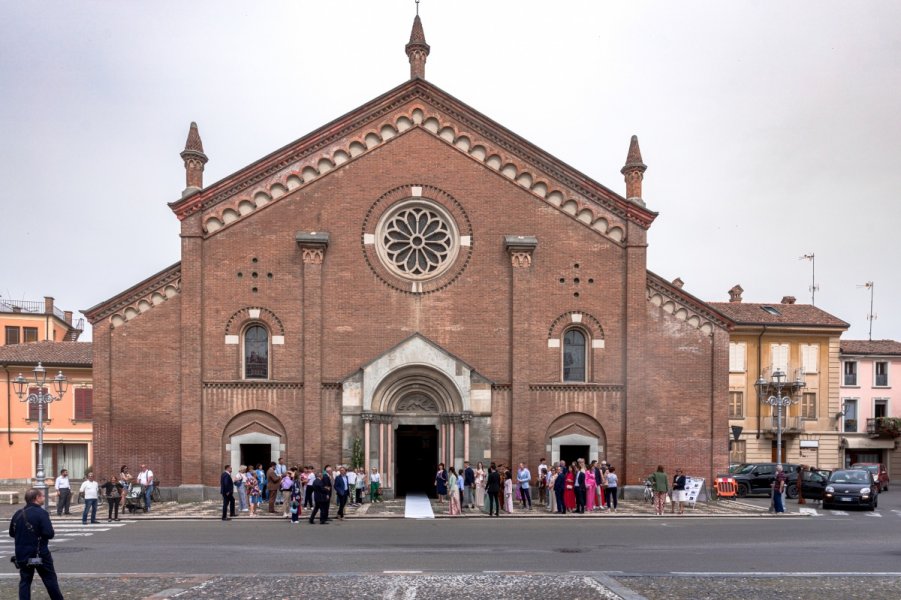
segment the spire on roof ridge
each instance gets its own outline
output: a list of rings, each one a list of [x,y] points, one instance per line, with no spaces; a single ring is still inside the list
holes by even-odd
[[[430,51],[430,47],[426,42],[421,20],[418,14],[418,2],[417,4],[417,14],[414,19],[409,42],[405,47],[406,54],[408,55],[410,64],[410,78],[425,78],[425,68],[426,58]]]
[[[185,146],[185,151],[191,151],[203,153],[203,149],[202,142],[196,122],[191,121],[189,130]]]
[[[642,206],[645,206],[642,196],[642,186],[643,174],[646,170],[648,166],[643,163],[637,136],[636,134],[631,137],[626,163],[620,171],[624,176],[626,184],[626,195],[627,199],[633,201]]]
[[[186,187],[181,196],[185,197],[202,189],[203,185],[203,174],[204,166],[208,159],[203,150],[202,142],[196,122],[191,122],[184,150],[180,154],[183,160],[186,173]]]

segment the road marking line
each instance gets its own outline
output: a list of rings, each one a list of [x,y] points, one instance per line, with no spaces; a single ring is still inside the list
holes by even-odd
[[[880,519],[883,515],[881,513],[877,512],[869,512],[864,514],[869,517],[880,517]]]
[[[424,572],[420,570],[387,570],[382,572],[385,574],[421,574]]]
[[[849,513],[842,511],[841,511],[834,510],[830,511],[832,515],[839,516],[847,516],[850,514]]]

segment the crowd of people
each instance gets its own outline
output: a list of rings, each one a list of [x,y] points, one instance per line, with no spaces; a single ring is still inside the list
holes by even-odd
[[[595,511],[617,511],[618,483],[616,469],[605,461],[592,461],[587,464],[583,458],[568,464],[564,461],[549,466],[543,458],[537,468],[537,476],[534,480],[530,469],[522,462],[515,468],[491,462],[487,469],[481,461],[474,468],[467,460],[459,472],[453,467],[446,469],[444,464],[439,464],[434,483],[439,503],[448,503],[447,514],[460,515],[465,508],[482,510],[486,508],[490,516],[499,516],[502,507],[505,513],[513,513],[515,503],[525,510],[533,510],[533,485],[537,488],[536,504],[548,511],[563,514],[568,512],[578,514]]]
[[[320,523],[328,523],[330,503],[334,499],[337,509],[337,519],[344,519],[346,506],[360,506],[367,494],[370,502],[382,502],[381,487],[381,475],[375,467],[368,473],[362,468],[349,468],[341,465],[335,470],[328,464],[321,471],[310,465],[288,467],[282,457],[276,462],[270,462],[265,469],[263,464],[239,466],[237,473],[233,473],[232,465],[225,465],[220,481],[220,493],[223,497],[222,520],[227,521],[236,516],[237,512],[243,512],[254,518],[263,511],[264,502],[270,513],[279,513],[297,523],[304,509],[310,509],[309,523],[313,523],[318,515]]]

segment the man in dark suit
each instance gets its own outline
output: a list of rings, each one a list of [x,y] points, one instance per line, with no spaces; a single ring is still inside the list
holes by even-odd
[[[565,483],[565,475],[563,466],[557,465],[557,475],[554,484],[554,491],[557,508],[557,512],[565,515],[566,509],[564,501]]]
[[[41,490],[31,489],[25,493],[26,506],[15,513],[10,523],[9,536],[15,538],[15,565],[20,571],[19,598],[31,598],[31,586],[35,572],[40,576],[49,597],[53,600],[64,600],[59,586],[48,544],[55,534],[49,515],[43,508],[44,494]],[[33,559],[38,556],[43,564],[28,566],[29,559]]]
[[[270,513],[274,513],[276,500],[279,495],[279,490],[281,482],[281,477],[276,471],[276,463],[272,460],[266,474],[266,485],[269,496],[268,506]]]
[[[235,516],[234,482],[231,474],[232,470],[230,465],[226,465],[220,479],[220,493],[223,497],[222,516],[222,520],[226,521]]]
[[[324,468],[322,476],[323,487],[327,497],[326,496],[325,516],[326,522],[331,520],[328,515],[330,500],[332,495],[333,487],[332,470],[331,466],[327,464]]]
[[[584,469],[578,469],[575,474],[574,490],[576,499],[576,513],[583,514],[585,510],[586,500],[586,477]]]
[[[475,484],[475,475],[469,461],[464,461],[464,471],[463,475],[464,479],[464,506],[468,506],[470,508],[474,508]]]
[[[312,492],[314,507],[310,515],[309,523],[313,524],[317,513],[319,513],[320,519],[320,524],[326,524],[327,522],[329,495],[325,488],[323,481],[323,474],[316,473],[314,481],[312,484]]]
[[[495,463],[493,461],[490,465],[486,481],[486,496],[488,503],[489,516],[499,516],[499,508],[498,495],[500,492],[500,476]]]
[[[334,488],[336,494],[338,509],[337,516],[340,520],[344,518],[346,504],[348,499],[349,487],[345,467],[340,467],[338,475],[335,477]]]

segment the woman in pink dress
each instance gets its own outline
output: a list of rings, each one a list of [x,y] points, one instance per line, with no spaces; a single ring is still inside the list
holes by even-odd
[[[586,488],[586,510],[590,512],[595,509],[595,502],[597,490],[597,486],[593,468],[594,462],[592,466],[587,469],[585,478]]]

